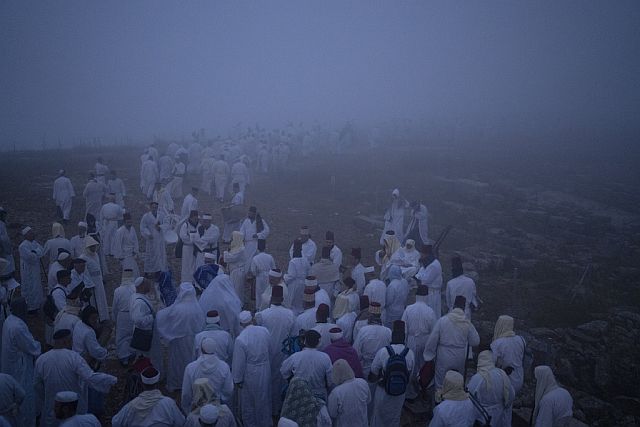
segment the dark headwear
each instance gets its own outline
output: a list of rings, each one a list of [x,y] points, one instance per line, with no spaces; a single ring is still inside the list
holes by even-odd
[[[55,332],[54,331],[53,338],[55,340],[59,340],[70,336],[71,334],[71,330],[67,329],[60,329]]]
[[[455,298],[454,303],[454,308],[460,308],[463,310],[465,309],[466,305],[466,299],[465,297],[461,295],[457,295]]]
[[[352,248],[351,251],[351,255],[356,258],[359,259],[361,259],[361,248]]]
[[[335,241],[333,240],[335,240],[334,235],[335,234],[331,231],[327,231],[325,234],[325,240]]]
[[[313,348],[317,347],[320,341],[321,337],[320,333],[312,329],[305,332],[305,347]]]
[[[96,308],[90,305],[89,305],[82,309],[82,310],[80,314],[80,318],[83,323],[88,324],[89,318],[94,314],[98,314],[98,312]]]
[[[64,270],[59,270],[56,274],[57,281],[59,282],[63,279],[71,276],[71,272],[69,270],[63,269]]]
[[[451,261],[452,275],[453,278],[457,277],[463,274],[463,270],[462,261],[460,257],[458,256],[454,256]]]
[[[28,308],[26,301],[24,297],[18,297],[13,299],[12,298],[10,305],[10,309],[12,314],[18,317],[22,317],[27,314]]]
[[[255,206],[251,206],[249,209],[249,212],[253,213],[257,213],[257,208]]]
[[[273,286],[271,290],[272,294],[271,295],[271,304],[281,304],[283,301],[283,287],[281,286]]]
[[[360,310],[363,310],[368,309],[369,305],[369,297],[366,295],[361,295],[359,299],[359,302]]]
[[[329,315],[329,306],[323,303],[318,306],[316,313],[316,321],[319,323],[326,323],[328,319]]]
[[[416,295],[419,296],[424,296],[428,295],[428,286],[426,285],[418,285]]]
[[[302,254],[301,255],[302,247],[302,242],[300,239],[296,239],[293,243],[293,256],[296,257],[296,256],[300,257]]]
[[[123,220],[128,220],[132,219],[132,217],[130,213],[127,212],[123,214]]]
[[[392,333],[391,344],[405,344],[405,322],[401,320],[395,320],[392,325]]]
[[[330,257],[331,247],[327,246],[323,246],[325,247],[322,247],[321,256],[322,259],[330,259]]]
[[[355,280],[350,277],[346,277],[343,282],[346,287],[347,288],[351,288],[356,284]]]
[[[266,240],[264,239],[258,239],[257,244],[257,249],[262,252],[264,252],[266,249]]]

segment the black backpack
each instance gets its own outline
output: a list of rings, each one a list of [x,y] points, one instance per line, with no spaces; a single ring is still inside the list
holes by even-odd
[[[386,349],[389,355],[384,371],[383,383],[386,393],[392,396],[398,396],[404,394],[407,388],[409,381],[409,373],[406,362],[406,356],[409,350],[408,346],[399,354],[397,355],[390,344]]]
[[[58,313],[58,309],[53,298],[52,294],[55,290],[59,289],[63,291],[65,290],[59,287],[55,287],[47,296],[45,301],[43,305],[43,311],[45,315],[47,321],[51,324],[53,323]]]

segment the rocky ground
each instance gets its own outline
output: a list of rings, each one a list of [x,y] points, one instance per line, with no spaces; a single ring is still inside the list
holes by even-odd
[[[476,280],[483,304],[473,317],[485,346],[489,344],[496,316],[508,313],[516,318],[516,327],[531,345],[537,363],[551,364],[559,380],[573,392],[576,417],[592,426],[640,425],[640,363],[637,355],[640,348],[640,295],[638,279],[640,264],[640,195],[634,186],[640,175],[629,156],[547,147],[545,151],[438,146],[418,147],[406,145],[338,156],[322,153],[293,162],[291,170],[281,176],[256,176],[246,195],[248,204],[256,205],[272,229],[268,247],[279,265],[286,268],[288,248],[300,225],[310,225],[317,243],[330,228],[346,255],[352,246],[362,246],[366,263],[372,263],[379,236],[374,220],[383,213],[392,190],[397,186],[408,200],[420,198],[430,210],[430,237],[435,238],[448,224],[454,227],[440,250],[446,281],[449,277],[449,260],[454,253],[462,254]],[[58,168],[66,168],[79,195],[98,154],[123,177],[131,195],[125,203],[137,220],[146,211],[138,190],[139,150],[128,146],[62,151],[4,153],[0,159],[1,204],[10,211],[9,222],[33,225],[41,242],[47,239],[55,212],[50,189]],[[533,400],[533,385],[530,379],[514,407],[526,417]],[[220,225],[219,204],[203,194],[200,198],[201,210],[211,212]],[[81,198],[76,198],[68,236],[75,234],[75,226],[85,208]],[[110,394],[109,413],[118,408],[123,385],[122,380]],[[107,275],[108,297],[117,283],[117,273]],[[106,367],[124,379],[124,371],[111,360]],[[43,337],[39,321],[30,323],[39,338]],[[193,176],[185,185],[185,190],[200,179]],[[374,221],[357,220],[358,215]]]

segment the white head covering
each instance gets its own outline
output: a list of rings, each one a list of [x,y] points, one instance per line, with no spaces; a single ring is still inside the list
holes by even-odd
[[[436,403],[445,400],[461,401],[468,398],[468,394],[464,390],[464,380],[461,374],[456,371],[450,370],[446,372],[442,389],[436,392]]]
[[[239,320],[241,324],[247,324],[251,322],[252,318],[252,316],[250,312],[245,310],[246,311],[242,311],[239,315]]]
[[[545,365],[541,365],[534,368],[534,376],[536,380],[535,398],[535,402],[533,418],[533,423],[534,425],[539,412],[539,403],[543,396],[558,387],[555,377],[550,367]]]
[[[70,403],[75,402],[79,400],[78,395],[78,394],[72,391],[61,391],[55,394],[55,401],[62,403]]]
[[[215,254],[214,254],[210,252],[205,252],[204,254],[204,258],[206,259],[210,259],[215,260]]]
[[[397,188],[392,191],[392,196],[394,196],[399,197],[400,193],[399,188],[398,190]]]
[[[88,248],[95,245],[99,245],[99,242],[95,240],[92,236],[87,236],[85,239],[85,248]]]
[[[179,288],[177,298],[173,304],[161,310],[157,314],[156,321],[157,329],[161,337],[168,341],[181,338],[201,332],[205,324],[205,315],[197,301],[195,289],[191,283],[187,282],[182,282]]]
[[[202,340],[201,345],[201,349],[203,354],[215,354],[215,351],[217,346],[216,342],[213,338],[207,337]]]
[[[144,282],[144,278],[143,277],[139,277],[135,279],[133,283],[136,288],[138,287]]]
[[[513,331],[514,325],[514,320],[511,316],[505,315],[501,315],[498,319],[494,328],[494,333],[492,342],[500,338],[507,337],[511,337],[515,336],[514,329]]]
[[[21,232],[24,237],[28,232],[32,230],[33,229],[29,226],[27,226],[23,228]]]
[[[55,222],[52,225],[52,237],[57,237],[59,236],[64,238],[65,236],[64,228],[61,223]]]
[[[156,384],[159,382],[160,378],[160,372],[155,368],[151,367],[147,367],[146,369],[142,371],[141,378],[141,382],[146,385],[151,385]],[[157,373],[153,376],[147,376],[153,374],[153,372]],[[145,372],[147,372],[147,375],[145,375]]]
[[[62,261],[69,258],[70,256],[71,255],[67,252],[60,252],[57,257],[57,261]]]
[[[215,423],[218,419],[219,411],[218,407],[210,404],[208,404],[203,406],[200,410],[199,417],[200,422],[206,424],[211,424]]]
[[[215,401],[217,397],[212,385],[209,379],[205,378],[197,378],[192,385],[192,402],[191,406],[192,412],[199,413],[204,406],[210,403]]]
[[[345,359],[339,359],[333,363],[332,376],[333,382],[335,385],[339,385],[347,381],[355,378],[355,375],[351,367]]]
[[[232,238],[229,251],[232,252],[238,252],[242,250],[244,250],[244,241],[243,234],[238,231],[233,231],[232,234]]]
[[[78,222],[78,227],[81,227],[88,228],[88,224],[86,222],[82,221]]]
[[[486,390],[493,390],[493,385],[491,379],[491,372],[497,369],[495,366],[493,359],[493,354],[491,350],[485,350],[480,353],[478,357],[477,372],[484,380],[484,386]],[[501,375],[502,379],[503,399],[505,406],[509,403],[511,383],[507,374],[502,369],[498,369]]]

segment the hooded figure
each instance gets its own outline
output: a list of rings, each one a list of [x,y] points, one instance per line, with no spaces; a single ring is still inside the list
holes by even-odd
[[[324,400],[315,395],[311,387],[306,379],[296,376],[291,379],[283,405],[281,417],[292,421],[301,427],[313,427],[326,425],[327,418],[329,417]],[[332,423],[329,418],[329,425]]]
[[[109,314],[107,301],[103,278],[103,272],[101,268],[100,259],[98,252],[99,243],[92,236],[88,236],[85,240],[85,252],[79,257],[86,261],[86,271],[88,274],[92,286],[85,283],[86,287],[93,287],[93,294],[95,298],[95,303],[98,310],[100,322],[109,320]]]
[[[563,426],[573,414],[572,410],[573,400],[571,396],[567,390],[558,386],[553,373],[550,367],[545,365],[535,367],[534,374],[536,380],[535,401],[535,405],[533,415],[533,424],[535,427],[556,426]]]
[[[157,330],[161,338],[166,341],[169,349],[168,361],[167,390],[174,391],[180,389],[182,382],[185,368],[192,359],[193,353],[193,343],[196,334],[202,330],[205,324],[205,315],[197,301],[195,289],[191,283],[181,283],[176,301],[172,305],[159,311],[157,315]]]
[[[242,304],[228,275],[224,274],[220,274],[212,280],[200,297],[199,302],[200,306],[204,312],[215,310],[220,313],[220,326],[234,337],[240,333],[239,322],[239,315],[242,309]]]
[[[385,315],[384,320],[385,326],[390,327],[397,320],[401,320],[405,308],[409,290],[409,285],[402,275],[401,267],[397,265],[392,265],[389,269],[388,278],[390,282],[386,289],[385,306]]]
[[[470,380],[468,384],[468,392],[473,395],[491,416],[491,425],[499,427],[511,427],[512,404],[515,397],[515,393],[508,376],[503,370],[495,367],[492,352],[487,350],[480,353],[478,357],[477,372]],[[483,417],[479,415],[478,420],[483,421]]]
[[[200,378],[194,381],[192,388],[192,394],[193,398],[190,412],[187,417],[184,427],[200,427],[203,425],[215,425],[217,427],[236,427],[235,419],[228,406],[220,403],[219,398],[209,382],[206,378]]]
[[[391,204],[384,214],[384,227],[380,242],[381,246],[384,242],[384,236],[388,230],[393,230],[397,236],[404,236],[404,229],[405,209],[409,207],[409,204],[406,199],[400,197],[400,192],[397,188],[392,191],[392,200]]]
[[[335,386],[328,397],[327,406],[328,411],[336,427],[368,427],[367,406],[371,399],[369,387],[366,381],[361,378],[355,378],[354,373],[349,364],[343,359],[338,359],[333,364],[333,382]]]
[[[461,374],[455,371],[448,371],[445,376],[442,390],[436,393],[436,402],[441,402],[433,409],[433,417],[428,427],[469,426],[474,425],[477,413],[475,408],[464,389],[464,380]]]
[[[59,223],[56,222],[52,224],[52,238],[46,241],[43,250],[43,257],[47,257],[49,265],[50,265],[57,261],[58,254],[60,253],[60,249],[70,253],[72,249],[70,241],[65,237],[64,227]]]
[[[229,275],[234,285],[234,288],[237,295],[242,302],[246,302],[246,297],[244,292],[246,273],[246,261],[242,233],[235,231],[232,234],[232,238],[229,249],[228,251],[224,251],[223,256],[224,261],[228,266]]]
[[[491,344],[491,348],[494,360],[496,366],[502,369],[507,373],[516,394],[521,390],[524,380],[523,358],[526,345],[524,338],[515,334],[514,329],[514,320],[511,316],[501,315],[498,319],[495,326],[493,340]]]

